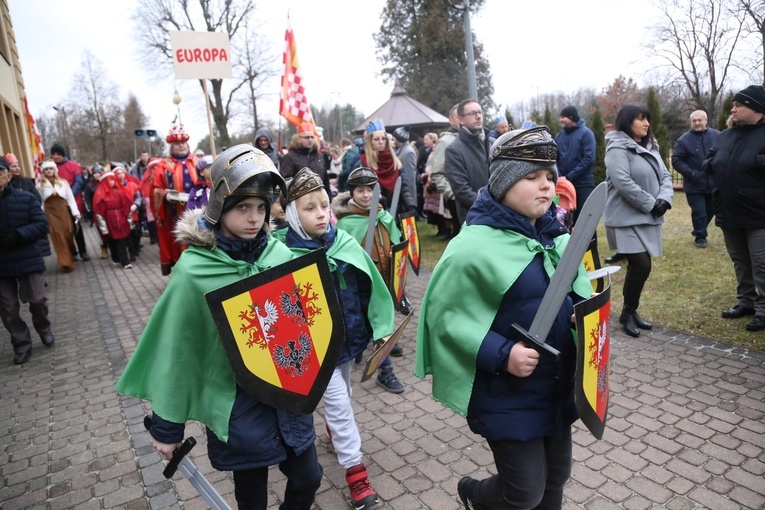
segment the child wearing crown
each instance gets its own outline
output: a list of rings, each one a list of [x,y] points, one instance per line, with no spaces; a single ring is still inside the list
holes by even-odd
[[[330,202],[321,178],[308,168],[302,168],[288,186],[285,212],[289,226],[285,238],[286,245],[298,255],[324,247],[332,273],[333,281],[343,312],[345,327],[344,344],[332,377],[323,397],[325,409],[325,420],[338,461],[346,470],[346,480],[349,486],[354,507],[359,510],[367,510],[379,507],[380,501],[369,481],[367,470],[362,462],[361,441],[351,402],[350,374],[354,358],[365,350],[372,339],[390,335],[394,328],[394,305],[384,281],[371,259],[354,238],[344,231],[332,227],[330,221]]]

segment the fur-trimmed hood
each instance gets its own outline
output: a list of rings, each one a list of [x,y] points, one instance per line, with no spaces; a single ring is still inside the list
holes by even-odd
[[[349,201],[351,198],[351,192],[343,192],[337,194],[333,199],[331,204],[333,212],[338,219],[351,214],[357,214],[353,209],[352,211]]]
[[[206,208],[187,209],[178,221],[175,228],[174,232],[176,236],[177,242],[201,247],[214,248],[216,244],[214,227],[208,225],[203,216]],[[200,226],[201,221],[204,226]]]
[[[350,204],[351,196],[351,192],[344,192],[338,194],[332,201],[332,209],[338,220],[346,216],[353,215],[359,215],[368,216],[368,210],[362,209],[360,207]],[[383,209],[382,204],[378,204],[378,215]]]

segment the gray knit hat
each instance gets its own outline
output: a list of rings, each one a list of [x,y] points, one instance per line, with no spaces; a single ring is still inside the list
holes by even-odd
[[[557,145],[554,140],[551,132],[547,126],[541,126],[528,129],[521,129],[510,131],[499,137],[491,147],[490,156],[490,175],[488,183],[489,192],[496,201],[501,201],[505,194],[511,187],[528,174],[540,170],[550,170],[553,174],[553,180],[557,184],[558,172],[556,163],[557,153]]]

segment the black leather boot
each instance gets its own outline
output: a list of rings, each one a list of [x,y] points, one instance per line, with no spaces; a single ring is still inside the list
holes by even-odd
[[[632,312],[622,311],[619,321],[623,326],[624,331],[631,337],[640,337],[640,330],[636,324],[635,317],[636,319],[636,312]]]
[[[636,326],[641,329],[648,330],[652,329],[652,323],[649,322],[644,320],[636,311],[634,314],[634,321]]]

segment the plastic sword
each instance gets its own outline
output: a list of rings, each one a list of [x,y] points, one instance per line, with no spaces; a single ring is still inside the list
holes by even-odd
[[[401,184],[402,176],[398,176],[394,189],[389,209],[389,213],[395,217],[397,216],[397,209],[401,190],[402,182]]]
[[[549,285],[543,297],[537,312],[528,331],[516,323],[511,325],[511,335],[514,340],[524,342],[527,346],[536,350],[541,354],[547,354],[557,360],[560,355],[559,351],[546,343],[546,339],[564,300],[575,277],[584,255],[588,248],[604,210],[607,194],[605,181],[595,188],[584,204],[573,229],[571,237],[554,272]]]
[[[372,256],[373,242],[375,234],[376,220],[378,212],[379,199],[380,195],[380,186],[378,182],[374,187],[369,211],[368,226],[365,241],[364,249],[370,257]]]
[[[174,451],[172,459],[168,463],[163,472],[165,478],[169,479],[175,474],[176,470],[180,470],[183,475],[210,506],[212,510],[233,510],[199,470],[187,455],[196,444],[196,440],[192,437],[188,437],[179,448]],[[152,419],[147,415],[144,419],[144,425],[147,430],[151,429]]]

